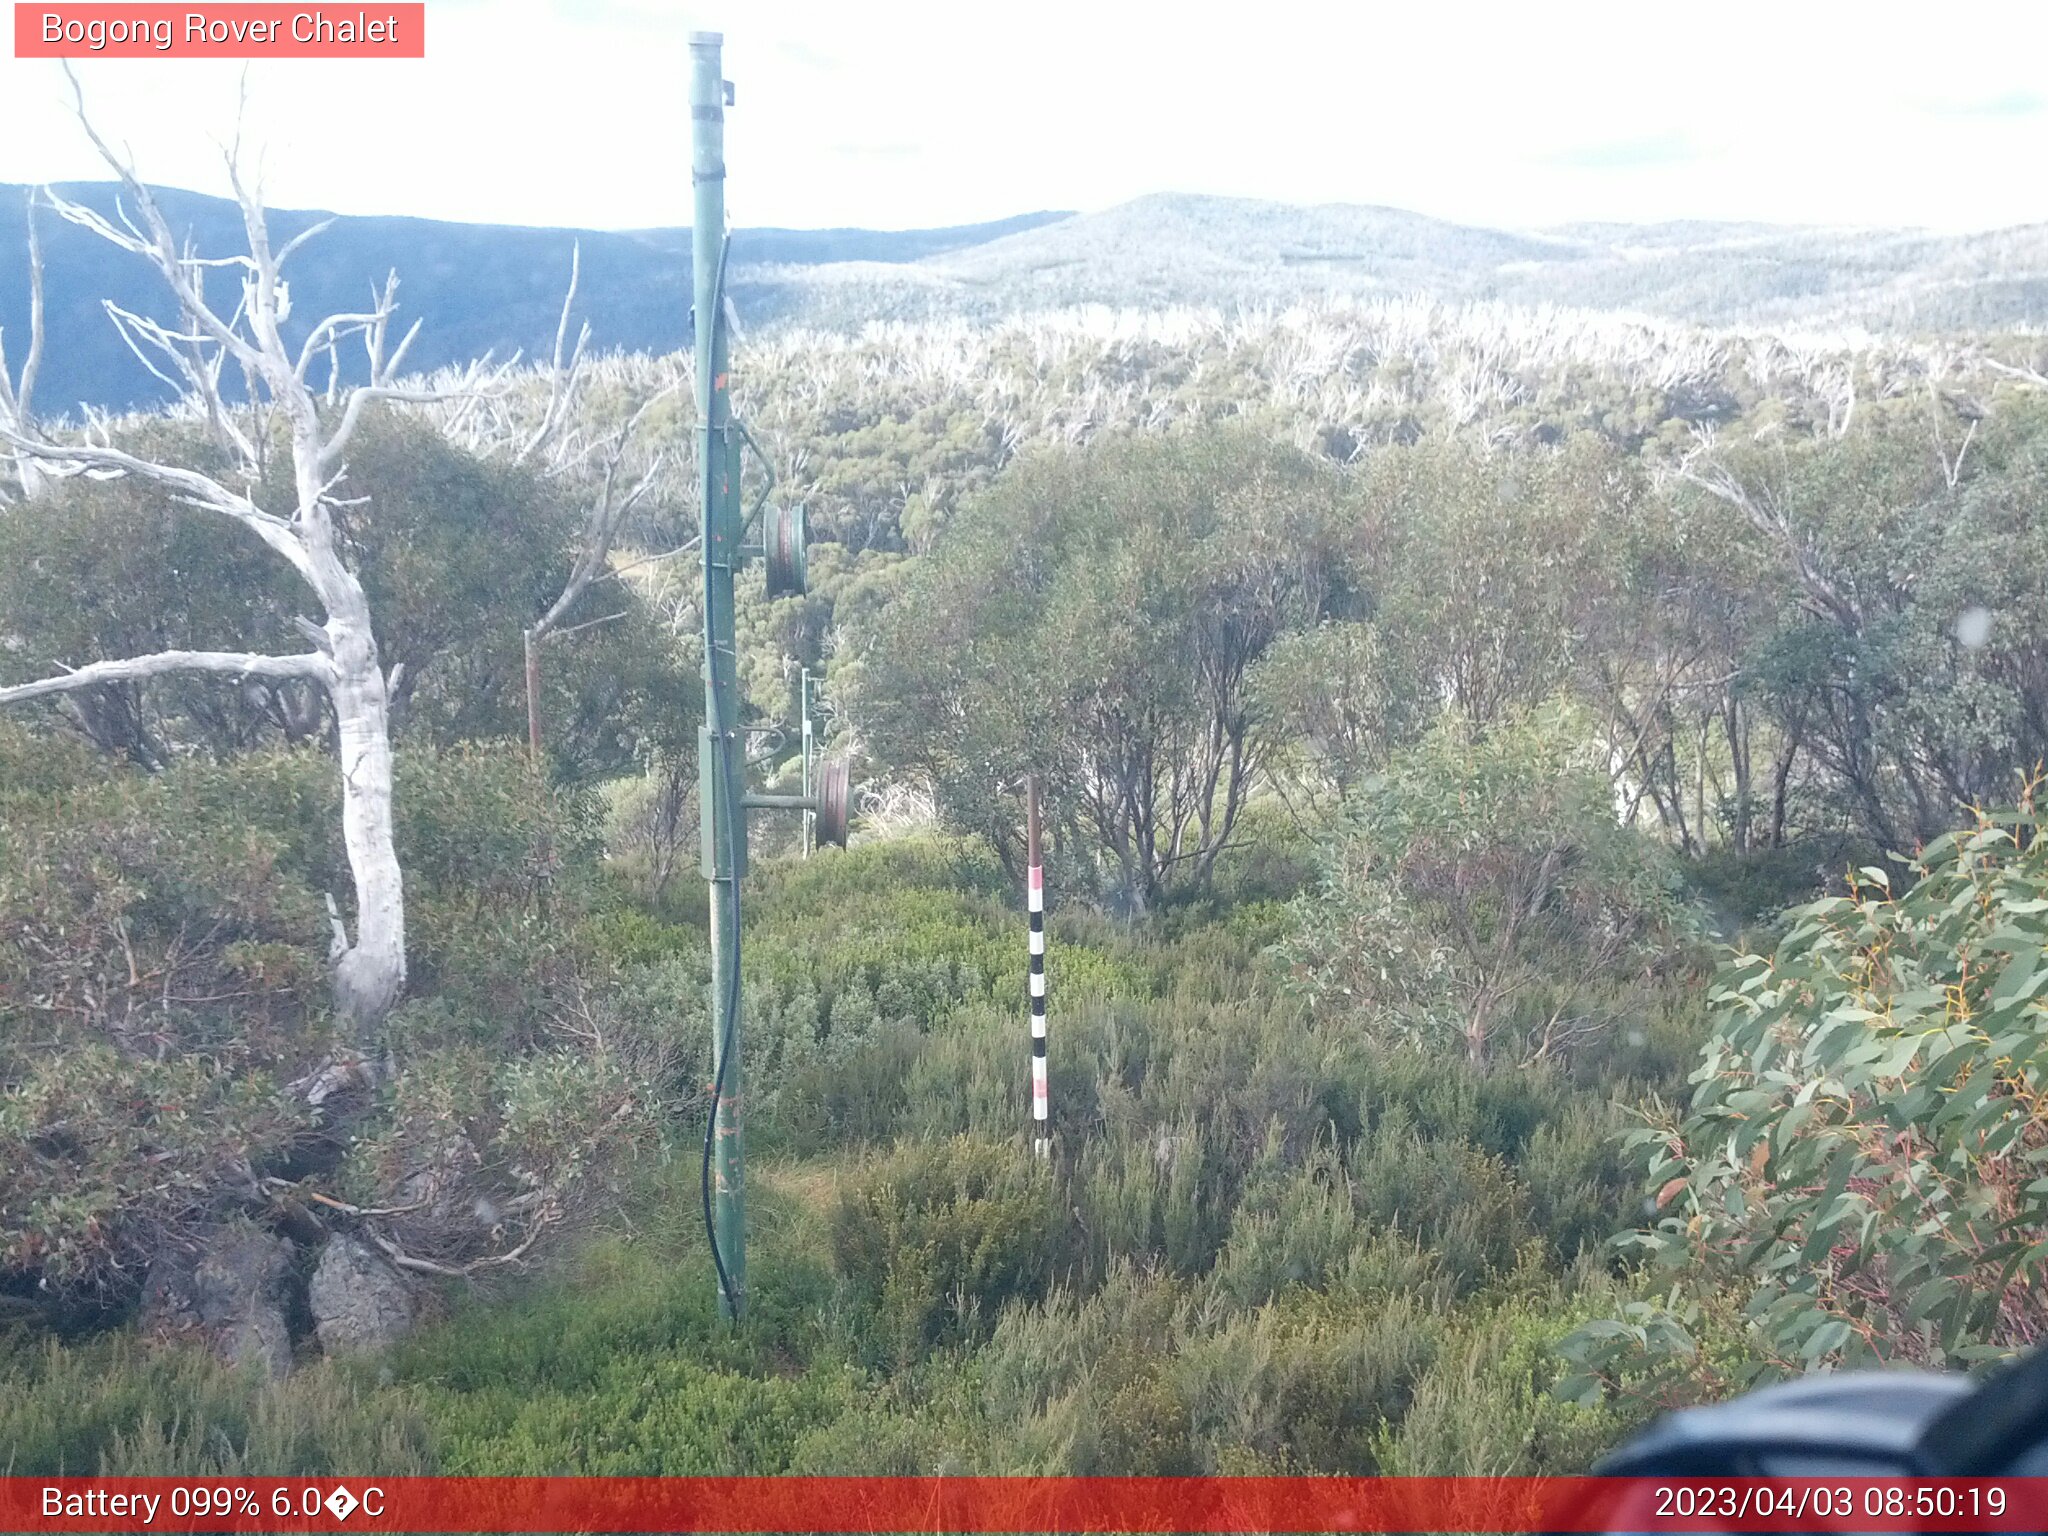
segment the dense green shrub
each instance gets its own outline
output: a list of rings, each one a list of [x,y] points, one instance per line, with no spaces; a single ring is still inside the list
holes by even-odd
[[[1736,1379],[1876,1358],[1949,1365],[2002,1357],[2037,1340],[2048,1183],[2034,1176],[2046,1152],[2037,1107],[2048,1062],[2042,994],[2048,987],[2048,851],[2030,806],[1935,841],[1916,859],[1910,885],[1875,867],[1856,876],[1849,894],[1802,907],[1773,955],[1734,958],[1713,990],[1717,1024],[1695,1071],[1693,1100],[1684,1118],[1659,1116],[1631,1138],[1648,1158],[1655,1221],[1618,1241],[1678,1281],[1668,1308],[1640,1302],[1633,1312],[1580,1333],[1572,1348],[1591,1375],[1618,1385],[1634,1375],[1707,1375],[1715,1370],[1692,1335],[1712,1321],[1724,1294],[1742,1300],[1743,1352]]]
[[[528,467],[476,458],[419,417],[379,408],[363,416],[329,505],[369,601],[383,665],[394,668],[399,738],[408,744],[444,746],[524,735],[526,701],[520,636],[562,588],[569,548],[584,524],[573,476],[550,481]],[[305,646],[291,622],[305,599],[289,567],[231,519],[186,505],[174,491],[138,477],[61,480],[47,495],[9,509],[0,541],[0,683],[26,682],[84,662],[181,649],[293,652]],[[616,620],[547,645],[541,679],[546,748],[554,776],[575,783],[620,772],[652,753],[680,749],[693,738],[702,694],[649,603],[624,584],[609,588]],[[155,768],[195,749],[222,754],[317,744],[331,728],[331,708],[315,686],[178,673],[95,689],[45,709],[109,752]],[[142,419],[118,423],[115,434],[141,455],[235,480],[220,449],[194,420]],[[295,505],[289,453],[277,452],[255,498],[261,506]]]
[[[856,1174],[832,1216],[833,1248],[841,1271],[873,1312],[876,1324],[870,1352],[877,1364],[907,1364],[936,1342],[974,1337],[1006,1300],[1040,1296],[1060,1269],[1067,1236],[1050,1171],[1010,1143],[957,1138],[947,1142],[905,1145]]]
[[[853,706],[881,758],[928,781],[952,825],[1015,853],[1015,781],[1035,772],[1047,794],[1054,848],[1072,870],[1098,866],[1119,909],[1141,913],[1173,887],[1205,884],[1257,782],[1270,731],[1246,695],[1246,672],[1281,635],[1313,625],[1325,602],[1337,478],[1309,455],[1241,426],[1202,433],[1105,434],[1076,451],[1027,455],[963,510],[860,637]]]
[[[1520,1245],[1532,1236],[1525,1213],[1526,1196],[1517,1187],[1506,1164],[1469,1143],[1427,1136],[1399,1117],[1390,1117],[1360,1139],[1347,1159],[1350,1183],[1360,1218],[1376,1227],[1404,1233],[1438,1255],[1448,1280],[1458,1293],[1467,1292],[1514,1268]]]
[[[1584,1472],[1632,1426],[1636,1413],[1616,1407],[1567,1400],[1553,1391],[1569,1368],[1557,1353],[1560,1340],[1590,1310],[1594,1300],[1541,1290],[1480,1313],[1454,1330],[1414,1387],[1412,1403],[1379,1436],[1375,1454],[1382,1471],[1404,1476],[1497,1476],[1576,1475]]]
[[[1460,1047],[1474,1064],[1493,1054],[1524,1063],[1567,1054],[1574,1044],[1613,1028],[1617,1009],[1594,986],[1657,965],[1659,953],[1684,942],[1674,868],[1653,841],[1616,821],[1612,786],[1595,733],[1569,710],[1511,713],[1483,731],[1453,716],[1357,791],[1321,891],[1297,901],[1297,926],[1284,948],[1298,986],[1316,1005],[1349,1013],[1372,1036],[1435,1051]]]
[[[1119,1260],[1161,1264],[1177,1274],[1196,1274],[1209,1267],[1227,1229],[1227,1196],[1219,1184],[1220,1169],[1193,1114],[1152,1131],[1133,1121],[1115,1125],[1077,1150],[1072,1163],[1071,1200],[1081,1232],[1086,1274],[1100,1276]]]
[[[1195,1288],[1120,1261],[1091,1295],[1057,1291],[1040,1304],[1008,1308],[970,1367],[994,1423],[1015,1426],[1022,1467],[1082,1474],[1285,1472],[1365,1472],[1373,1469],[1371,1441],[1386,1419],[1400,1415],[1413,1383],[1434,1356],[1440,1326],[1416,1297],[1294,1290],[1272,1306],[1216,1312]]]
[[[851,1380],[819,1368],[792,1378],[760,1377],[714,1368],[681,1353],[643,1355],[612,1353],[596,1377],[570,1391],[546,1384],[517,1388],[504,1386],[432,1404],[433,1419],[444,1442],[442,1469],[449,1474],[483,1476],[699,1476],[778,1473],[789,1469],[800,1442],[846,1409],[851,1399]]]
[[[470,1157],[452,1190],[506,1199],[507,1149],[531,1140],[535,1169],[578,1155],[591,1110],[619,1102],[563,1026],[595,1026],[608,1042],[651,1036],[675,1051],[667,1078],[683,1111],[666,1158],[619,1159],[631,1140],[601,1148],[585,1197],[622,1218],[536,1279],[479,1293],[383,1361],[390,1385],[334,1378],[370,1408],[385,1402],[411,1439],[366,1461],[464,1471],[1164,1472],[1368,1471],[1423,1452],[1389,1437],[1436,1392],[1459,1320],[1517,1285],[1533,1253],[1572,1254],[1611,1188],[1603,1093],[1556,1069],[1482,1071],[1361,1044],[1347,1026],[1274,995],[1274,973],[1229,913],[1178,912],[1137,933],[1072,912],[1054,920],[1057,1156],[1049,1166],[1030,1157],[1020,929],[1000,872],[940,843],[897,842],[760,870],[748,964],[847,996],[943,957],[985,955],[995,986],[945,985],[899,1015],[862,1015],[836,1055],[759,1052],[749,1320],[736,1330],[717,1323],[696,1209],[704,1025],[702,931],[621,905],[615,888],[569,871],[537,890],[529,860],[544,837],[577,848],[576,831],[525,802],[522,766],[475,762],[476,797],[492,825],[466,832],[457,759],[440,758],[448,780],[415,807],[436,848],[421,868],[464,868],[498,894],[494,903],[434,906],[435,944],[460,955],[477,923],[528,922],[571,989],[506,994],[512,1011],[494,1020],[473,999],[517,974],[480,947],[471,980],[413,1000],[393,1028],[408,1068],[323,1189],[365,1196],[445,1152]],[[138,1427],[142,1389],[114,1419],[137,1467],[203,1457]],[[402,1233],[407,1245],[459,1262],[489,1236],[446,1218]],[[69,1464],[98,1457],[112,1432],[76,1427],[45,1442]],[[358,1445],[349,1398],[304,1413],[338,1415],[337,1444]],[[1523,1423],[1519,1395],[1487,1387],[1503,1423]],[[49,1387],[9,1368],[30,1405]]]
[[[593,848],[587,808],[547,785],[515,752],[417,750],[399,757],[397,838],[413,912],[414,997],[385,1023],[383,1085],[314,1108],[303,1091],[335,1050],[325,1001],[326,891],[347,888],[333,847],[332,767],[309,752],[179,759],[157,774],[105,767],[64,742],[0,724],[0,1154],[16,1175],[0,1184],[0,1282],[55,1306],[126,1300],[152,1256],[236,1211],[271,1217],[275,1177],[368,1206],[412,1206],[390,1229],[422,1256],[453,1263],[509,1247],[602,1203],[675,1090],[664,1036],[613,1006],[575,918],[592,897],[585,874]]]
[[[1014,1046],[1027,992],[1022,893],[986,852],[966,843],[906,838],[764,867],[747,904],[748,1057],[756,1122],[765,1144],[798,1153],[885,1139],[900,1130],[912,1135],[1007,1134],[1013,1127],[1017,1074],[1025,1066]],[[1054,914],[1047,959],[1061,998],[1143,996],[1158,990],[1161,967],[1156,957],[1124,936],[1094,928],[1077,914]]]
[[[1362,1221],[1348,1170],[1337,1152],[1327,1150],[1291,1168],[1274,1160],[1255,1170],[1230,1217],[1229,1237],[1208,1276],[1211,1293],[1236,1308],[1257,1309],[1288,1291],[1337,1291],[1358,1297],[1410,1296],[1448,1305],[1449,1289],[1437,1253],[1417,1241],[1414,1233]]]
[[[1414,1385],[1438,1353],[1442,1324],[1422,1300],[1401,1295],[1362,1303],[1354,1296],[1296,1291],[1284,1301],[1236,1318],[1182,1342],[1175,1370],[1206,1465],[1217,1472],[1231,1468],[1230,1453],[1249,1450],[1268,1469],[1293,1473],[1365,1473],[1378,1470],[1374,1441],[1385,1422],[1403,1416]]]
[[[1624,1121],[1613,1104],[1578,1097],[1534,1133],[1513,1169],[1525,1193],[1530,1224],[1546,1245],[1552,1262],[1562,1267],[1606,1241],[1618,1213],[1626,1211],[1637,1185],[1619,1134]]]
[[[272,1383],[253,1370],[236,1370],[193,1348],[153,1348],[120,1336],[67,1347],[50,1340],[26,1341],[0,1335],[0,1474],[58,1476],[420,1475],[436,1471],[431,1433],[410,1397],[324,1365],[308,1368],[283,1383]]]
[[[1155,1468],[1186,1453],[1186,1417],[1165,1395],[1167,1383],[1162,1373],[1188,1320],[1187,1295],[1173,1280],[1119,1260],[1088,1295],[1062,1285],[1035,1302],[1018,1302],[1003,1308],[972,1366],[992,1423],[1016,1426],[1013,1451],[1019,1470],[1053,1473],[1105,1471],[1104,1435],[1126,1455],[1146,1453]],[[1102,1413],[1107,1399],[1121,1396],[1121,1411],[1112,1424]]]
[[[292,810],[308,793],[308,763],[267,757],[225,766],[196,761],[161,776],[102,771],[62,746],[0,724],[0,1096],[0,1276],[47,1293],[123,1296],[154,1253],[183,1230],[236,1206],[257,1170],[282,1159],[310,1121],[283,1086],[319,1057],[327,1041],[320,912]]]
[[[788,1471],[797,1476],[933,1476],[962,1475],[988,1465],[998,1446],[1007,1457],[1010,1447],[1006,1426],[990,1424],[975,1404],[971,1408],[891,1394],[857,1402],[836,1417],[805,1432],[790,1451]]]
[[[1672,1401],[1874,1352],[1946,1364],[2030,1343],[2039,1306],[2040,849],[2030,820],[1935,844],[1907,894],[1902,859],[2040,752],[2045,415],[2011,397],[1966,430],[1947,401],[1874,386],[1890,364],[1849,359],[1862,404],[1825,435],[1823,390],[1762,342],[1670,387],[1532,362],[1464,413],[1449,395],[1486,375],[1340,328],[1286,321],[1193,336],[963,340],[997,393],[970,408],[875,339],[847,343],[824,386],[767,385],[830,532],[802,599],[742,585],[740,666],[758,719],[790,720],[793,658],[834,682],[834,738],[979,844],[870,831],[852,850],[783,861],[792,822],[762,833],[746,895],[753,1279],[747,1320],[719,1325],[695,1213],[707,1052],[703,904],[683,810],[697,696],[657,611],[689,621],[686,562],[619,589],[627,613],[545,653],[546,775],[491,745],[524,725],[517,631],[559,585],[573,499],[449,449],[419,418],[366,422],[339,510],[400,683],[399,843],[411,906],[413,992],[379,1040],[381,1081],[314,1110],[289,1088],[327,1057],[324,894],[347,889],[324,759],[255,749],[321,739],[321,706],[302,689],[189,678],[97,690],[0,726],[0,1230],[0,1319],[82,1324],[176,1233],[293,1193],[402,1207],[378,1231],[454,1269],[588,1220],[602,1230],[535,1276],[507,1264],[369,1374],[313,1365],[279,1388],[136,1342],[9,1346],[0,1358],[0,1434],[24,1471],[1576,1471],[1624,1428],[1637,1399]],[[281,572],[260,548],[138,483],[75,482],[0,521],[0,682],[114,650],[297,644]],[[1639,1199],[1612,1130],[1623,1103],[1673,1088],[1703,1029],[1699,964],[1664,842],[1724,929],[1759,950],[1724,976],[1689,1113],[1652,1116],[1645,1270],[1589,1250]],[[1053,1158],[1031,1158],[1016,776],[1040,774],[1052,833]],[[1269,353],[1340,342],[1320,405]],[[549,790],[616,773],[613,861],[601,870],[594,795]],[[141,423],[137,443],[210,464],[190,423]],[[1781,916],[1853,864],[1872,866],[1839,901]],[[1668,477],[1691,419],[1729,428]],[[1025,439],[1095,442],[996,472]],[[1156,416],[1171,434],[1101,432]]]

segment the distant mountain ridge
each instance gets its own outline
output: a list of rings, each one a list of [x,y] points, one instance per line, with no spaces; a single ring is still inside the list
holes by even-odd
[[[1297,206],[1227,198],[1161,195],[958,248],[892,270],[866,269],[854,283],[836,266],[781,273],[780,313],[814,322],[847,324],[863,318],[992,317],[1023,309],[1092,304],[1116,305],[1289,303],[1333,293],[1359,297],[1410,295],[1631,312],[1705,325],[1934,331],[2036,327],[2048,322],[2048,224],[1953,236],[1906,229],[1860,230],[1686,221],[1644,226],[1587,223],[1521,233],[1459,224],[1397,209],[1350,205]]]
[[[575,247],[582,249],[579,312],[592,325],[592,345],[598,349],[666,350],[686,341],[690,300],[688,228],[622,232],[466,224],[401,217],[333,216],[316,210],[270,210],[270,224],[278,243],[331,216],[334,225],[294,256],[287,271],[295,321],[303,327],[325,313],[360,308],[371,286],[396,270],[404,314],[426,319],[410,359],[423,369],[518,350],[531,357],[551,347]],[[38,215],[44,246],[49,341],[36,403],[45,414],[74,413],[81,403],[119,408],[161,400],[165,392],[127,350],[103,312],[105,298],[147,314],[164,308],[163,286],[143,262],[43,209]],[[732,260],[738,291],[751,268],[845,262],[908,263],[1067,216],[1046,211],[978,225],[903,231],[746,229],[734,230]],[[26,187],[0,185],[0,326],[17,366],[27,336]],[[158,187],[153,192],[174,228],[212,256],[244,249],[240,212],[229,199]],[[115,183],[61,184],[54,190],[111,218],[117,205]]]
[[[990,223],[911,231],[748,229],[734,232],[730,289],[746,324],[848,327],[875,320],[988,319],[1089,303],[1131,308],[1289,304],[1328,295],[1429,297],[1633,312],[1708,325],[1839,326],[1918,332],[2048,326],[2048,224],[1962,235],[1682,221],[1644,226],[1587,222],[1521,232],[1459,224],[1399,209],[1350,205],[1300,206],[1233,198],[1161,193],[1091,214],[1032,213]],[[581,242],[583,310],[598,348],[665,351],[685,341],[689,301],[687,229],[601,232],[346,216],[294,258],[291,279],[298,322],[359,304],[369,285],[396,269],[406,315],[426,318],[413,360],[426,368],[519,349],[531,357],[550,344],[574,245]],[[110,328],[101,300],[156,313],[163,299],[142,262],[44,213],[51,340],[37,403],[46,412],[149,403],[163,394]],[[23,189],[0,186],[0,325],[17,356],[27,314]],[[166,188],[158,194],[173,225],[211,255],[239,249],[239,213],[224,199]],[[115,205],[111,184],[75,184],[58,190],[105,213]],[[283,239],[327,215],[280,209],[271,218]]]

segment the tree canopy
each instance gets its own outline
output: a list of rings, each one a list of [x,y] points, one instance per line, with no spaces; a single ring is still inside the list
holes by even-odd
[[[1204,882],[1264,771],[1275,740],[1250,705],[1250,671],[1280,637],[1312,627],[1326,607],[1337,496],[1335,473],[1304,454],[1240,431],[1209,434],[1103,438],[1081,452],[1023,461],[960,514],[860,639],[859,717],[878,756],[905,771],[928,775],[948,816],[993,836],[1016,821],[1010,803],[1025,773],[1042,775],[1074,856],[1102,859],[1109,887],[1126,910],[1142,911],[1172,885]]]

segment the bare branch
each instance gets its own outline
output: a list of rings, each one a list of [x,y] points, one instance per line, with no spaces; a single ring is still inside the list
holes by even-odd
[[[265,213],[259,194],[250,191],[243,183],[238,162],[239,127],[236,146],[227,156],[228,176],[242,217],[250,254],[251,280],[243,302],[249,313],[249,323],[258,343],[261,362],[257,365],[274,389],[293,396],[282,402],[289,408],[300,401],[309,412],[312,404],[303,391],[289,392],[281,380],[263,365],[281,369],[287,362],[279,326],[282,316],[282,298],[277,264],[272,254]]]
[[[337,960],[350,949],[350,939],[333,893],[329,891],[324,893],[326,910],[328,914],[331,935],[329,955],[330,962]]]
[[[552,357],[553,368],[558,374],[562,369],[564,344],[574,301],[580,280],[580,241],[572,242],[572,267],[570,280],[559,320]]]
[[[0,705],[92,688],[108,683],[134,681],[174,673],[191,672],[242,677],[296,678],[329,681],[333,670],[324,655],[276,656],[253,653],[169,651],[142,657],[96,662],[56,677],[0,689]]]
[[[280,269],[299,248],[330,229],[336,221],[332,217],[316,223],[292,238],[277,252],[276,263]]]
[[[165,345],[164,349],[187,377],[188,382],[182,383],[166,374],[143,349],[140,338],[155,324],[135,315],[110,300],[102,300],[103,309],[112,321],[117,332],[138,362],[159,381],[174,391],[181,392],[190,387],[191,365],[186,353],[175,347]],[[164,334],[161,327],[154,327],[159,333]]]
[[[180,247],[148,192],[119,158],[108,160],[135,194],[154,236],[145,239],[124,213],[125,232],[88,208],[53,195],[49,199],[60,216],[149,261],[170,287],[190,330],[176,330],[108,303],[107,308],[126,344],[155,376],[177,389],[179,385],[141,354],[138,340],[145,341],[172,362],[203,406],[216,437],[254,463],[256,447],[234,423],[234,413],[220,396],[219,379],[225,356],[234,355],[246,375],[271,380],[276,370],[237,329],[248,310],[249,284],[245,283],[241,302],[227,319],[222,319],[205,298],[203,273],[210,268],[236,266],[253,270],[252,257],[204,259]],[[210,359],[200,349],[209,345],[218,350]],[[112,153],[93,135],[104,157]],[[79,115],[85,121],[81,97]]]
[[[1974,420],[1970,423],[1953,461],[1945,461],[1945,469],[1948,485],[1951,490],[1955,489],[1960,477],[1968,450],[1972,443],[1978,422]]]
[[[373,383],[384,384],[396,377],[423,324],[423,320],[416,318]]]
[[[557,636],[563,638],[627,618],[632,610],[622,610],[605,616],[553,632]]]
[[[28,203],[27,224],[30,271],[30,345],[15,398],[15,411],[24,426],[31,417],[34,392],[40,369],[46,337],[45,322],[45,276],[39,228],[35,215],[35,200],[32,193]]]
[[[45,275],[39,228],[35,215],[37,197],[33,190],[26,197],[26,217],[30,294],[29,343],[17,388],[11,380],[4,350],[0,348],[0,407],[13,422],[26,429],[32,417],[34,391],[42,360],[45,338]]]
[[[133,232],[132,228],[119,228],[85,205],[74,203],[51,191],[47,196],[51,208],[66,221],[86,229],[119,248],[134,254],[154,258],[155,251],[148,241]]]
[[[314,358],[323,350],[331,350],[335,343],[366,329],[381,317],[376,311],[338,313],[327,316],[314,326],[302,346],[294,371],[295,378],[304,380]]]
[[[33,432],[33,397],[43,355],[45,336],[45,273],[36,213],[37,197],[32,190],[27,197],[26,215],[30,294],[29,340],[18,388],[12,379],[4,345],[0,345],[0,423],[26,433]],[[32,461],[18,453],[15,457],[17,479],[23,496],[33,497],[40,487],[40,477]]]
[[[125,309],[110,300],[103,300],[103,307],[129,349],[148,371],[179,394],[192,396],[206,407],[209,425],[217,441],[239,454],[246,464],[255,465],[260,459],[258,447],[237,421],[235,414],[220,393],[220,375],[227,353],[215,347],[210,356],[202,350],[209,338],[193,332],[172,330],[157,321]],[[144,343],[169,361],[183,377],[183,384],[162,371],[143,349]]]
[[[370,1228],[363,1229],[397,1267],[444,1278],[467,1279],[481,1271],[496,1266],[518,1263],[547,1229],[549,1224],[542,1222],[533,1226],[517,1246],[505,1252],[485,1256],[460,1266],[452,1266],[410,1255],[388,1238]]]
[[[396,1206],[368,1208],[355,1205],[310,1189],[301,1184],[276,1176],[266,1176],[261,1183],[268,1189],[292,1192],[349,1216],[359,1218],[378,1218],[407,1214],[424,1208],[428,1202],[423,1200]]]
[[[58,475],[101,469],[143,477],[177,490],[189,504],[226,515],[245,525],[317,587],[308,550],[294,535],[290,524],[256,506],[249,498],[196,471],[145,460],[105,444],[54,444],[33,439],[0,425],[0,438],[12,442],[17,452],[58,466]]]
[[[693,535],[683,543],[669,550],[655,554],[643,556],[611,569],[598,578],[598,583],[608,580],[619,580],[632,571],[650,565],[664,562],[696,549],[700,543],[701,535]]]
[[[1675,470],[1675,478],[1705,491],[1740,511],[1756,530],[1780,545],[1791,563],[1793,573],[1809,600],[1835,617],[1852,631],[1861,628],[1861,616],[1832,580],[1821,571],[1810,541],[1801,535],[1766,493],[1754,493],[1726,466],[1710,460],[1701,468],[1694,467],[1699,455],[1691,454]]]
[[[52,205],[62,217],[91,229],[118,246],[149,258],[173,289],[184,310],[219,344],[234,352],[250,368],[261,371],[267,359],[210,307],[200,275],[205,265],[189,259],[180,250],[169,225],[150,192],[127,159],[115,152],[95,130],[85,109],[82,88],[68,62],[63,66],[73,88],[76,114],[90,141],[136,203],[147,233],[124,215],[126,234],[90,210],[51,194]],[[232,258],[237,263],[252,263],[258,252],[252,247],[251,258]],[[252,221],[245,206],[245,225]],[[252,222],[261,225],[260,211]]]
[[[151,478],[185,492],[195,503],[215,507],[235,517],[284,531],[288,529],[287,522],[257,507],[253,502],[200,472],[150,462],[105,444],[53,443],[25,436],[9,429],[0,428],[0,436],[14,443],[18,450],[50,462],[112,469]]]
[[[1992,370],[2037,387],[2048,388],[2048,376],[2031,367],[2021,367],[2007,364],[1997,359],[1986,357],[1983,362]]]
[[[658,452],[635,484],[621,497],[617,493],[620,472],[628,448],[647,412],[677,386],[673,381],[644,400],[609,443],[601,486],[587,513],[581,546],[569,577],[557,599],[529,632],[531,641],[538,642],[554,631],[592,584],[599,579],[606,568],[617,533],[629,512],[650,494],[666,465],[666,455]]]
[[[319,467],[323,473],[331,473],[339,464],[358,426],[362,410],[370,402],[379,400],[415,404],[435,404],[454,398],[449,392],[427,389],[406,389],[376,386],[364,386],[349,391],[341,422],[319,454]]]
[[[549,399],[541,422],[532,435],[512,454],[512,463],[523,463],[548,447],[568,416],[581,376],[585,349],[591,332],[587,322],[580,328],[573,352],[564,366],[564,352],[571,315],[580,280],[580,241],[572,247],[572,268],[568,288],[559,318],[549,374]]]
[[[373,288],[373,320],[363,333],[369,372],[369,382],[375,384],[382,381],[384,352],[390,319],[396,308],[396,293],[397,279],[395,271],[388,271],[381,293]]]

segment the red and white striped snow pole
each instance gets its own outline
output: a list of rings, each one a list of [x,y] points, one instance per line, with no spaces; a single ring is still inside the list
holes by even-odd
[[[1049,1095],[1047,1069],[1047,1040],[1044,913],[1044,892],[1039,809],[1035,777],[1027,778],[1027,900],[1029,931],[1029,987],[1031,1030],[1032,1113],[1036,1154],[1049,1155]]]

